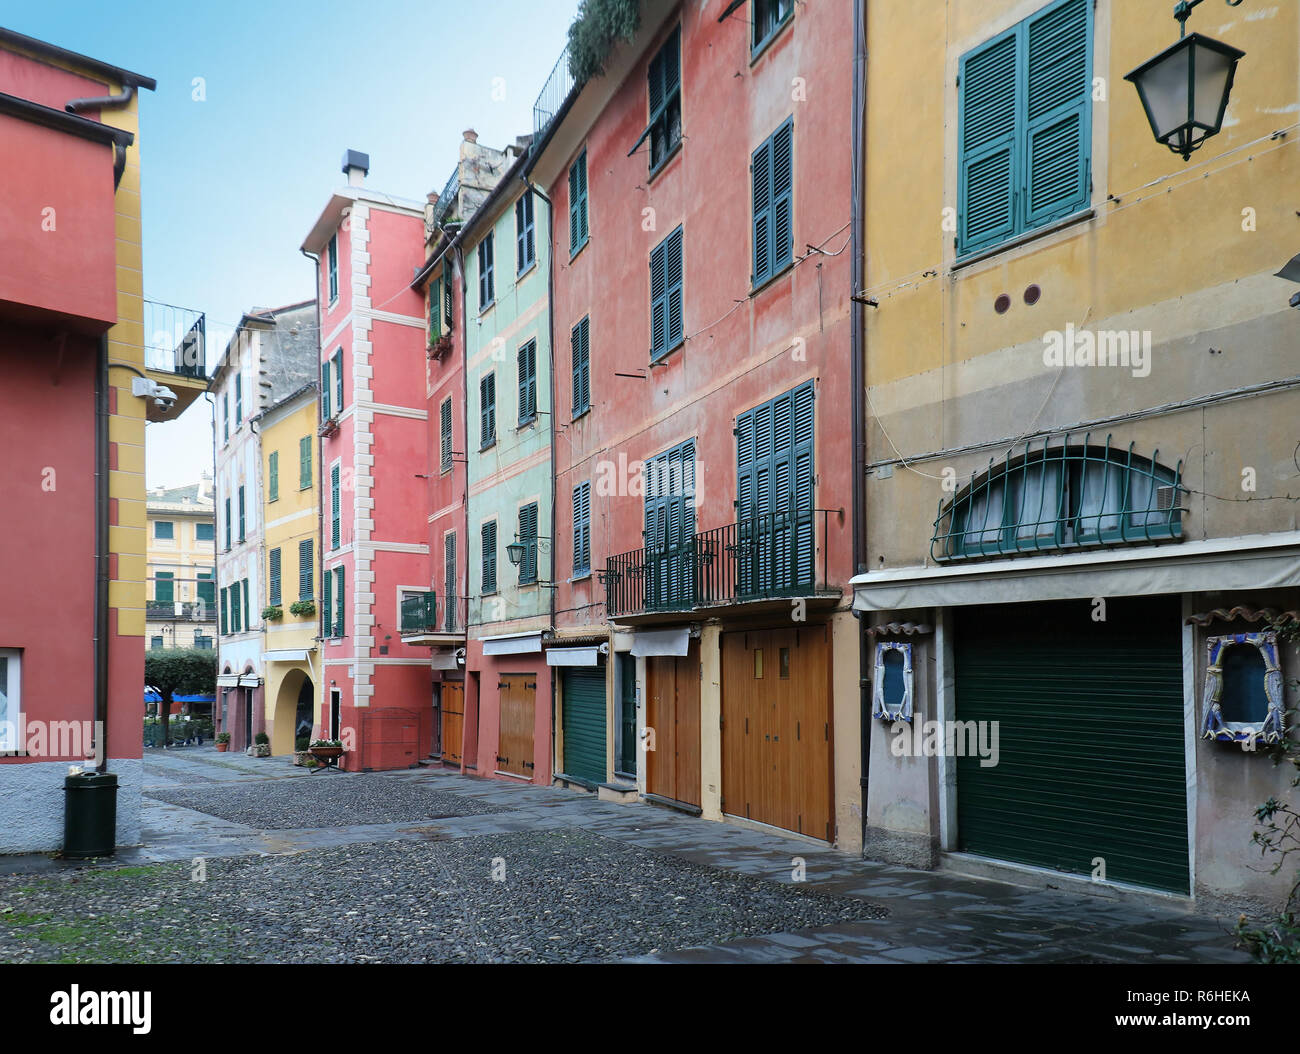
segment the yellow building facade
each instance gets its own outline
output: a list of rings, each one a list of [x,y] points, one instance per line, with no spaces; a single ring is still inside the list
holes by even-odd
[[[215,555],[215,523],[211,473],[205,472],[198,483],[176,488],[151,488],[147,499],[149,591],[146,628],[147,648],[216,648]]]

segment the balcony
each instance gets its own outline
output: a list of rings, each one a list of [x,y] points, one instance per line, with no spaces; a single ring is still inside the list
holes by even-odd
[[[757,516],[698,534],[676,546],[649,547],[610,557],[601,575],[605,583],[607,615],[611,618],[689,611],[796,598],[839,597],[839,590],[830,588],[827,577],[827,510],[806,510]]]
[[[401,603],[400,632],[404,643],[415,644],[442,644],[463,642],[467,620],[468,599],[464,597],[438,595],[434,590],[422,593],[406,594]]]
[[[533,107],[533,120],[534,142],[538,141],[543,133],[559,111],[575,84],[570,68],[569,49],[566,45],[549,76]]]
[[[158,383],[172,390],[176,397],[175,405],[164,410],[150,400],[148,404],[148,420],[153,421],[174,420],[192,404],[206,388],[206,318],[204,313],[154,301],[144,300],[144,363],[147,374]]]
[[[152,621],[165,620],[201,622],[215,622],[215,603],[210,601],[199,601],[193,602],[148,600],[146,604],[146,618]]]

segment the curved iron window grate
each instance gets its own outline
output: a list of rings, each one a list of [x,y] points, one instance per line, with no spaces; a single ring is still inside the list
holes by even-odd
[[[1182,537],[1181,460],[1173,470],[1158,464],[1158,449],[1150,458],[1134,455],[1132,443],[1126,450],[1113,447],[1109,435],[1104,445],[1092,445],[1090,433],[1081,444],[1071,442],[1069,436],[1044,439],[1038,448],[1029,441],[1021,453],[997,465],[991,458],[988,469],[945,505],[941,499],[930,552],[937,561],[1161,541]]]

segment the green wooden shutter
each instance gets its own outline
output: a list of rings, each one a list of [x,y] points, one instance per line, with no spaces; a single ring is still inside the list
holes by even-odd
[[[585,481],[575,487],[572,494],[573,516],[573,570],[575,574],[584,574],[590,572],[590,481]]]
[[[159,604],[167,604],[174,603],[174,572],[157,572],[155,576],[155,602]]]
[[[235,421],[237,426],[242,423],[242,410],[243,406],[242,397],[242,374],[237,373],[234,378],[235,402]]]
[[[242,583],[241,595],[243,607],[243,624],[245,629],[251,629],[250,608],[250,596],[249,579],[244,579]]]
[[[233,582],[229,588],[230,610],[230,623],[232,632],[236,633],[240,632],[241,627],[239,598],[240,592],[240,582]]]
[[[1015,27],[962,57],[959,70],[958,253],[968,253],[1010,236],[1016,229],[1018,175],[1020,164],[1017,130],[1020,105],[1021,81],[1018,59],[1018,31]]]
[[[956,758],[958,848],[963,852],[1083,875],[1091,874],[1099,857],[1105,860],[1105,879],[1187,894],[1189,890],[1187,790],[1180,611],[1178,597],[1110,598],[1105,622],[1094,622],[1089,600],[956,608],[954,626],[956,721],[998,723],[998,761],[987,766],[965,752]]]
[[[331,389],[330,376],[331,364],[329,358],[321,364],[321,408],[322,420],[329,420],[331,416]]]
[[[486,447],[495,440],[495,372],[490,372],[480,379],[480,447]]]
[[[268,604],[274,606],[280,605],[282,601],[281,586],[281,549],[277,547],[270,550],[268,556]]]
[[[346,624],[345,614],[346,610],[345,595],[345,569],[342,565],[335,568],[335,575],[337,591],[337,597],[335,611],[335,636],[341,638],[345,636]]]
[[[457,621],[456,617],[458,589],[457,572],[457,548],[455,532],[451,532],[444,537],[444,630],[451,633],[457,629]]]
[[[197,575],[197,598],[204,607],[205,616],[215,603],[215,583],[212,572],[199,571]]]
[[[341,347],[335,352],[335,365],[334,372],[336,412],[341,415],[345,407],[344,388],[343,351]]]
[[[520,423],[526,422],[536,416],[536,340],[531,340],[520,349],[518,355],[518,418]]]
[[[588,409],[590,405],[589,378],[590,374],[589,355],[589,318],[584,318],[571,331],[571,341],[573,408],[572,416],[576,417]]]
[[[246,513],[245,490],[244,486],[239,486],[238,491],[239,535],[238,540],[242,543],[246,538]]]
[[[222,635],[226,635],[229,631],[228,624],[228,588],[222,588],[220,592],[220,631]]]
[[[340,479],[339,474],[341,469],[336,465],[331,468],[331,549],[338,549],[340,545],[340,491],[339,487]]]
[[[231,504],[231,499],[227,497],[224,501],[225,523],[225,550],[229,551],[232,547],[232,527]]]
[[[769,278],[772,272],[771,235],[772,172],[771,153],[771,140],[767,139],[753,154],[751,159],[753,271],[752,284],[757,287]]]
[[[530,584],[537,581],[537,555],[538,505],[534,502],[519,508],[519,534],[521,543],[525,546],[524,553],[520,566],[520,584]]]
[[[223,443],[229,440],[229,397],[228,393],[223,393],[223,404],[222,427]]]
[[[1085,208],[1089,199],[1089,179],[1091,92],[1091,3],[1087,0],[1066,0],[1042,14],[1029,19],[1024,32],[1026,62],[1025,203],[1024,226],[1028,230]]]
[[[793,167],[793,118],[789,117],[771,137],[771,219],[769,228],[771,241],[771,273],[775,274],[792,262],[793,234],[792,221]]]
[[[570,256],[574,255],[588,240],[587,154],[585,148],[569,170],[569,238]]]
[[[497,554],[496,531],[496,522],[492,521],[481,525],[481,570],[482,584],[481,589],[483,593],[495,593],[497,588],[496,569]]]
[[[300,440],[300,489],[309,489],[312,484],[312,445],[310,436],[303,436]]]
[[[299,600],[305,600],[314,599],[314,539],[306,539],[299,542]]]
[[[445,260],[443,270],[443,318],[448,334],[454,329],[454,316],[453,312],[454,300],[454,274],[450,260]]]
[[[441,470],[446,471],[451,468],[453,461],[452,438],[452,406],[450,397],[442,402],[440,409],[440,456]]]
[[[438,279],[431,279],[427,287],[428,305],[428,339],[430,343],[438,339],[442,334],[441,311],[443,293],[442,293],[441,275]]]
[[[272,451],[269,456],[268,461],[268,501],[278,501],[279,480],[278,477],[278,451]]]
[[[334,625],[332,619],[332,601],[333,597],[332,580],[332,574],[330,570],[322,569],[322,633],[326,639],[334,637]]]
[[[573,667],[565,669],[563,675],[562,722],[564,755],[562,764],[564,773],[593,787],[606,781],[606,724],[605,667],[600,666],[592,668]]]

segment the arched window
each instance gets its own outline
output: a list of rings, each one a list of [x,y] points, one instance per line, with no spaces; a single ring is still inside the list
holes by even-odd
[[[1151,542],[1181,537],[1180,464],[1171,470],[1150,459],[1135,455],[1131,443],[1127,450],[1112,447],[1108,436],[1105,444],[1071,443],[1068,435],[1055,443],[1046,439],[1037,449],[1031,442],[1021,453],[998,464],[992,462],[947,504],[941,502],[932,543],[932,557],[941,561],[1115,544]]]
[[[1202,738],[1242,743],[1252,750],[1256,741],[1271,744],[1279,741],[1283,734],[1283,683],[1276,632],[1265,631],[1207,637],[1208,657],[1203,693],[1204,711]]]

